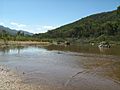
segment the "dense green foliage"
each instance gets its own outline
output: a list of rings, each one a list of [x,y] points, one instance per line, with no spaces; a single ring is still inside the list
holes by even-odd
[[[75,22],[71,23],[67,25],[65,25],[54,30],[51,30],[46,33],[40,34],[42,33],[34,35],[34,36],[41,38],[51,38],[53,39],[58,38],[67,39],[65,38],[80,39],[99,40],[103,41],[101,40],[119,41],[120,41],[120,5],[117,9],[117,10],[112,11],[108,12],[105,12],[97,14],[92,15],[81,19]]]
[[[33,34],[25,31],[19,30],[21,31],[14,30],[0,25],[0,40],[2,40],[6,43],[8,41],[31,41],[36,40],[36,38],[33,38],[32,36]],[[39,39],[37,39],[37,40],[38,40]]]
[[[25,33],[18,31],[18,33],[14,35],[13,35],[8,32],[5,30],[1,30],[0,35],[0,40],[4,40],[4,42],[9,41],[25,41],[33,39],[32,38],[32,36],[26,35],[23,34]],[[30,37],[31,37],[31,38],[30,39]]]
[[[8,31],[4,30],[0,30],[0,41],[4,41],[4,42],[6,45],[8,41],[34,41],[47,42],[51,42],[51,40],[49,39],[42,39],[35,37],[32,35],[27,35],[22,31],[17,31],[17,33],[15,34],[10,34]]]

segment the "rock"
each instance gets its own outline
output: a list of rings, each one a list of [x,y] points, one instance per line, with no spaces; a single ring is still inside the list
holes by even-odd
[[[66,45],[70,45],[70,42],[66,41],[65,43]]]
[[[99,47],[106,48],[110,48],[111,47],[109,43],[105,41],[101,41],[103,42],[99,42],[101,43],[97,46]]]

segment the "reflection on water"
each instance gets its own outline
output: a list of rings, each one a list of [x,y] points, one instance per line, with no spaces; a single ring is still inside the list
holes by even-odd
[[[102,48],[95,46],[88,45],[78,46],[73,45],[69,46],[55,45],[50,45],[48,46],[35,46],[33,47],[39,48],[43,48],[50,51],[54,50],[63,51],[68,51],[72,52],[85,53],[96,54],[111,55],[115,55],[120,56],[120,46],[114,46],[110,48]],[[15,51],[19,54],[21,50],[23,50],[30,47],[31,46],[15,46],[11,47],[3,47],[1,48],[0,46],[0,53],[4,53],[2,54],[8,53],[12,53],[12,51]]]
[[[3,54],[12,53],[12,51],[17,52],[19,54],[22,49],[27,48],[23,46],[15,46],[11,47],[7,46],[5,47],[0,47],[0,54]]]
[[[98,46],[85,45],[79,46],[74,46],[76,45],[70,46],[61,46],[55,45],[51,45],[46,47],[45,48],[49,50],[54,50],[67,51],[75,52],[84,53],[88,53],[99,54],[112,55],[116,55],[120,56],[120,46],[114,46],[110,48],[98,48]]]
[[[52,45],[48,46],[26,46],[8,47],[0,48],[0,63],[8,66],[15,69],[17,68],[17,71],[21,72],[25,72],[24,79],[23,79],[25,83],[44,84],[49,84],[55,86],[56,84],[59,85],[63,86],[67,83],[68,84],[72,84],[71,87],[77,87],[79,88],[75,90],[79,90],[81,87],[86,89],[83,89],[86,90],[90,90],[85,87],[87,83],[88,87],[92,87],[92,89],[91,90],[93,90],[94,87],[92,83],[100,85],[99,86],[94,86],[98,88],[98,90],[105,90],[106,86],[102,85],[104,84],[112,87],[109,88],[115,87],[111,82],[104,79],[97,78],[96,74],[104,77],[108,77],[115,80],[120,81],[120,46],[113,47],[109,49],[97,48],[99,47],[86,45],[82,46],[58,46]],[[82,72],[80,71],[84,71],[88,73],[80,73],[81,75],[75,73]],[[70,77],[74,76],[75,75],[74,79],[69,81]],[[109,90],[115,90],[113,89],[115,88],[111,89]],[[83,85],[85,82],[86,84],[85,85]]]

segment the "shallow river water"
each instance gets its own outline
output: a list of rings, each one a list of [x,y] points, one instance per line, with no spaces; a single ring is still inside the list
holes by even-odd
[[[99,48],[95,46],[90,46],[86,45],[82,46],[59,46],[51,45],[49,46],[26,46],[8,47],[0,48],[0,63],[1,65],[5,65],[16,71],[21,77],[23,81],[23,83],[39,85],[44,85],[49,86],[49,90],[115,90],[120,90],[120,46],[113,46],[112,48],[108,49]],[[48,89],[45,88],[45,90],[48,90]]]

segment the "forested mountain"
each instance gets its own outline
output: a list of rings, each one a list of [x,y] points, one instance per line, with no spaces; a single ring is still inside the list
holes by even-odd
[[[1,25],[0,26],[0,32],[1,34],[4,30],[5,31],[9,34],[11,35],[15,35],[19,32],[17,30],[11,29],[7,27],[5,27]],[[25,34],[23,35],[33,35],[33,34],[26,31],[20,30],[19,31],[23,33]]]
[[[83,38],[92,39],[90,38],[95,39],[107,39],[119,41],[118,40],[120,41],[120,5],[117,9],[117,10],[106,12],[101,13],[92,15],[81,19],[75,22],[65,25],[53,30],[50,30],[46,33],[41,34],[40,32],[40,34],[36,34],[35,36],[41,38],[64,38],[62,39],[67,38],[72,38],[79,39]]]

